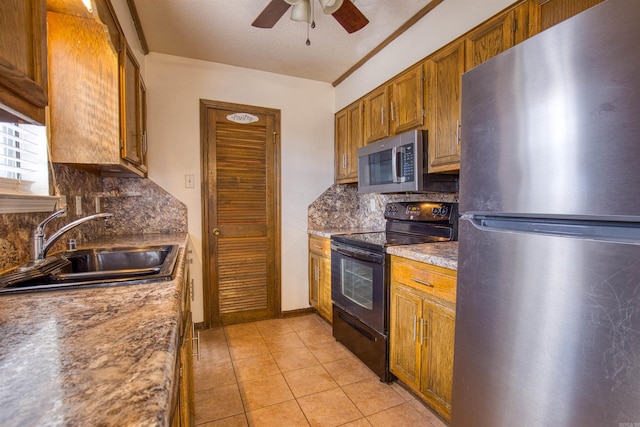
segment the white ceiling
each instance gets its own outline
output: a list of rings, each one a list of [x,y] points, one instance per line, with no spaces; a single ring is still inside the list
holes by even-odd
[[[431,0],[355,0],[354,4],[371,21],[364,28],[349,35],[332,16],[323,14],[318,0],[313,0],[316,28],[309,29],[310,47],[305,44],[307,37],[307,24],[290,20],[290,10],[270,29],[255,28],[250,25],[271,0],[134,0],[148,46],[150,51],[271,72],[320,81],[334,82],[402,25],[427,5]]]

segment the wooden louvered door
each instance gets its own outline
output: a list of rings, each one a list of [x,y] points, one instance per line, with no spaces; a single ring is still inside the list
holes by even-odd
[[[280,313],[279,252],[279,111],[241,105],[202,101],[201,107],[203,134],[203,200],[204,252],[209,257],[205,262],[205,274],[204,297],[207,326],[236,323],[276,317]]]

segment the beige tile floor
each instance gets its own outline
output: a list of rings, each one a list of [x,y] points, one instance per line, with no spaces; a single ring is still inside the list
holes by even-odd
[[[382,426],[386,427],[405,426],[445,427],[444,423],[417,399],[396,383],[388,384],[380,382],[377,376],[332,337],[331,326],[315,314],[292,318],[268,320],[201,331],[200,360],[194,360],[195,406],[195,424],[202,427],[225,426]]]

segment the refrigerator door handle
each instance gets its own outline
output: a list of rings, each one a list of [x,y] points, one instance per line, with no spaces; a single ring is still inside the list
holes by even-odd
[[[501,216],[466,215],[461,218],[470,220],[475,227],[481,230],[548,235],[621,243],[633,243],[640,244],[640,223],[628,222],[617,222],[593,220],[553,219],[544,219]]]

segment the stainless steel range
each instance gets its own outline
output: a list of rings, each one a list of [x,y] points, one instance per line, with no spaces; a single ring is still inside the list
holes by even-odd
[[[334,235],[331,239],[331,253],[333,316],[333,336],[356,355],[380,377],[382,381],[389,382],[396,378],[389,372],[388,324],[389,314],[389,280],[387,246],[403,245],[457,240],[458,207],[456,203],[424,202],[395,202],[385,205],[385,216],[386,222],[385,231],[377,232]]]

